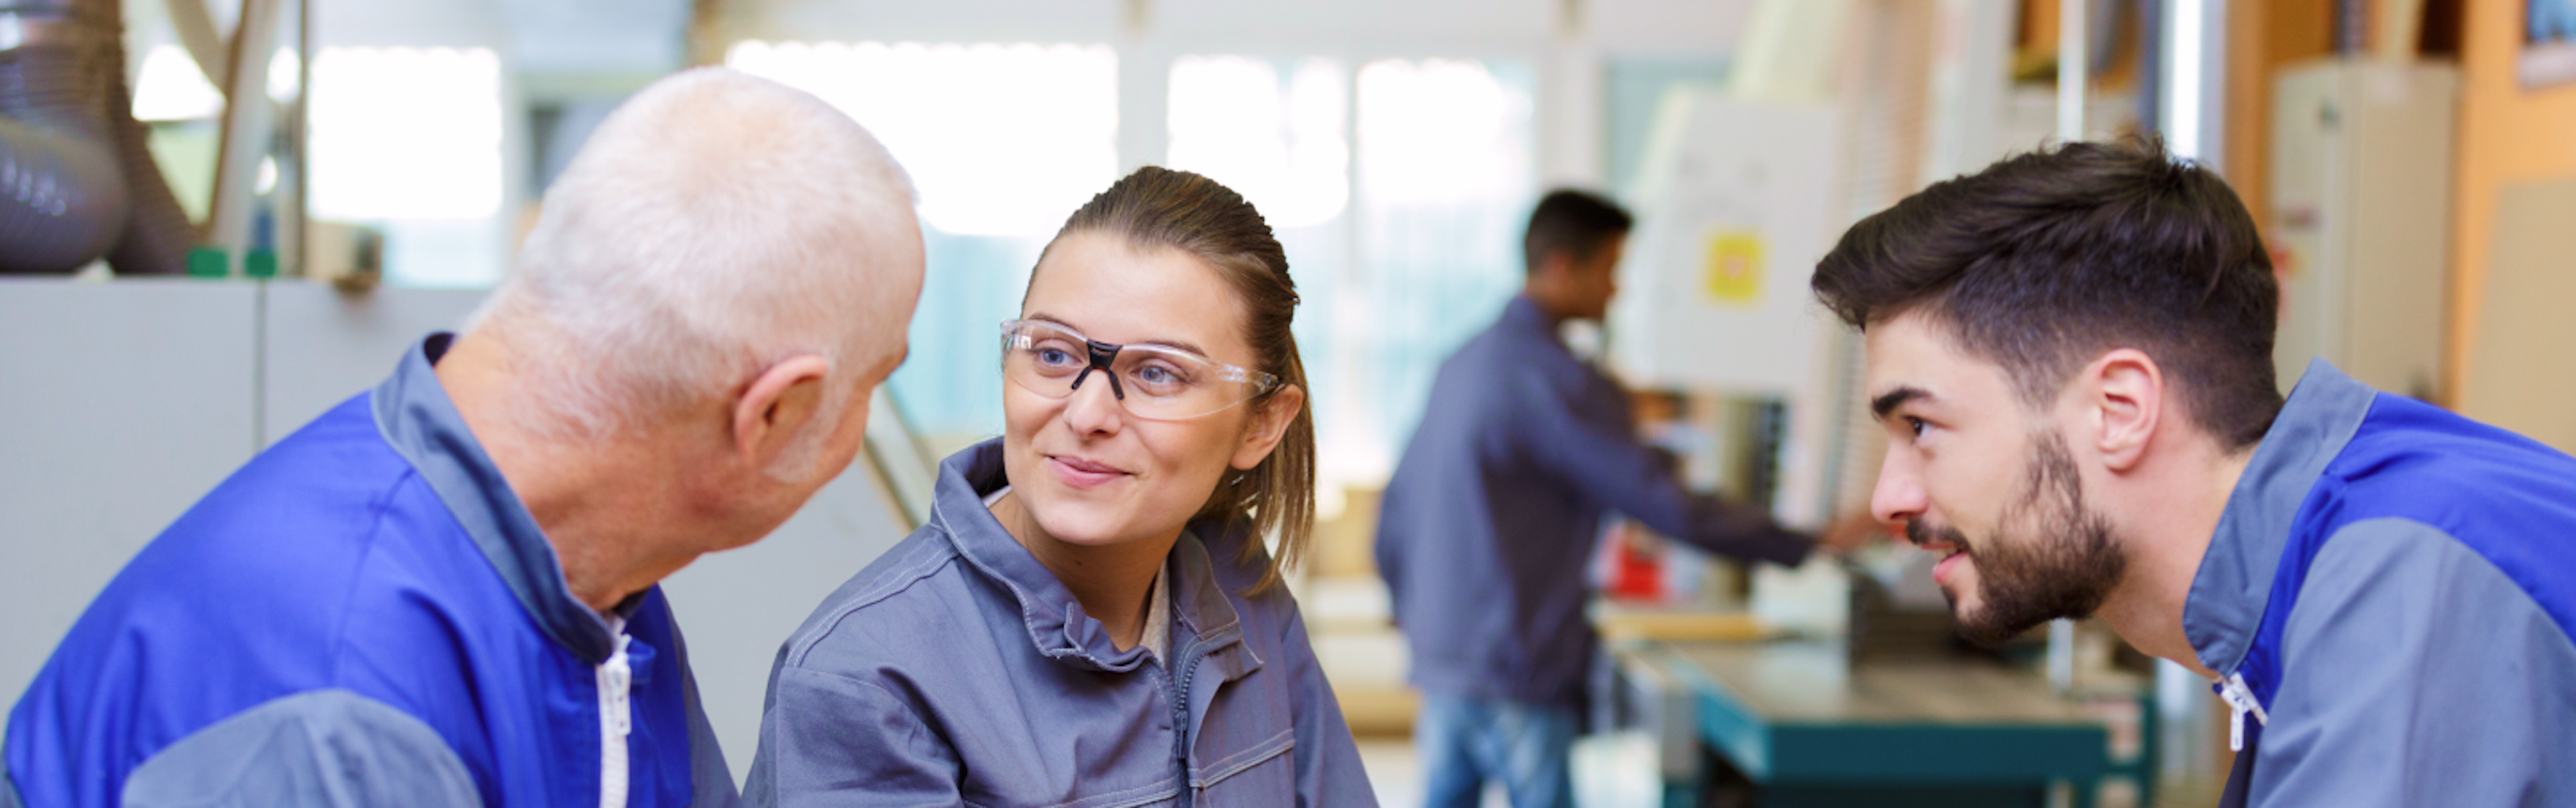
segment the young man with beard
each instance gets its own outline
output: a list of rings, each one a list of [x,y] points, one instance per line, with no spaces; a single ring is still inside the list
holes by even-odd
[[[1865,333],[1868,403],[1893,437],[1871,505],[1880,520],[1905,523],[1914,543],[1945,556],[1935,571],[1966,636],[1991,642],[2056,618],[2099,614],[2132,645],[2209,677],[2236,713],[2239,753],[2222,805],[2476,806],[2576,804],[2576,767],[2554,764],[2576,744],[2576,577],[2576,460],[2535,442],[2354,381],[2321,360],[2310,364],[2286,403],[2277,392],[2272,355],[2279,296],[2265,247],[2240,200],[2212,172],[2170,159],[2157,144],[2077,144],[2009,159],[1978,174],[1940,183],[1853,227],[1818,267],[1812,287],[1827,307]]]

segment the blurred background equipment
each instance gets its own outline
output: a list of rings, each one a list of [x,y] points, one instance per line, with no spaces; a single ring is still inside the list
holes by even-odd
[[[103,257],[118,272],[139,275],[181,274],[196,236],[148,150],[146,129],[132,116],[119,0],[22,0],[0,7],[0,273],[69,273]]]

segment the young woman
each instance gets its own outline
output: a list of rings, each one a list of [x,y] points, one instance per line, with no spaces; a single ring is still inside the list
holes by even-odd
[[[1197,174],[1148,167],[1120,181],[1076,212],[1038,260],[1018,318],[1001,324],[1006,434],[944,461],[929,522],[834,593],[785,645],[776,663],[746,798],[752,805],[1371,806],[1375,801],[1337,704],[1313,656],[1297,606],[1282,584],[1280,562],[1298,557],[1311,527],[1314,438],[1290,322],[1297,299],[1281,248],[1255,209],[1235,193]],[[1277,535],[1281,560],[1266,553],[1261,536]]]

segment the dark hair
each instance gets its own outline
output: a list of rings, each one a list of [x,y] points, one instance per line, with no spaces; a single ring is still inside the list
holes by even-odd
[[[1628,234],[1634,225],[1633,217],[1616,203],[1593,193],[1569,189],[1559,189],[1546,194],[1533,209],[1524,236],[1525,271],[1533,274],[1539,271],[1548,255],[1560,252],[1569,253],[1576,261],[1589,260],[1612,241]]]
[[[2170,157],[2158,140],[2133,138],[2114,143],[2073,143],[2004,160],[1976,174],[1940,182],[1853,226],[1817,266],[1811,288],[1844,322],[1860,329],[1915,310],[1958,339],[1966,351],[2004,366],[2028,407],[2041,407],[2054,398],[2070,375],[2106,351],[2125,346],[2145,351],[2179,384],[2189,417],[2232,451],[2258,443],[2282,405],[2272,362],[2279,294],[2267,250],[2241,200],[2217,175]]]
[[[1294,310],[1300,301],[1282,247],[1256,208],[1237,193],[1199,174],[1147,166],[1118,181],[1073,213],[1055,239],[1081,231],[1122,235],[1131,246],[1176,248],[1194,256],[1221,275],[1245,306],[1244,336],[1254,355],[1254,369],[1276,375],[1286,384],[1310,390],[1291,328]],[[1194,519],[1221,519],[1231,527],[1249,524],[1253,538],[1241,550],[1247,561],[1263,554],[1260,536],[1276,534],[1279,551],[1251,591],[1264,591],[1283,581],[1283,568],[1292,567],[1303,557],[1312,531],[1315,478],[1315,439],[1310,405],[1300,408],[1271,454],[1250,470],[1226,475]],[[1275,386],[1250,406],[1270,407],[1279,388]]]

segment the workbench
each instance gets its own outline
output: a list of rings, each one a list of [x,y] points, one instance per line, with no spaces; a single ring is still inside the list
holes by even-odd
[[[1733,642],[1661,641],[1631,644],[1612,653],[1623,687],[1657,742],[1669,805],[1700,804],[1720,773],[1706,765],[1713,756],[1751,782],[1764,808],[1838,808],[1842,806],[2047,806],[2052,787],[2070,785],[2076,808],[2091,806],[2096,784],[2111,771],[2106,725],[2077,702],[2055,695],[2042,676],[1989,660],[1960,656],[1875,660],[1854,667],[1840,643],[1812,641]]]

